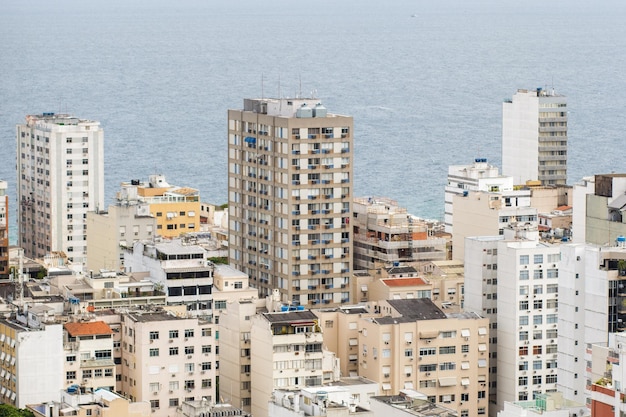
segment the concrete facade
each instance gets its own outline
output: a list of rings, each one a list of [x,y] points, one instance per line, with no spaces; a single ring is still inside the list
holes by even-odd
[[[61,251],[66,253],[70,261],[80,265],[86,263],[86,214],[90,211],[96,211],[104,207],[104,134],[99,122],[81,119],[65,114],[45,113],[41,115],[30,115],[26,117],[26,123],[17,125],[17,186],[19,243],[28,258],[42,258],[48,253]]]
[[[443,260],[447,259],[446,238],[435,236],[442,228],[439,222],[421,219],[408,213],[406,209],[398,206],[397,202],[391,199],[376,197],[355,198],[353,204],[353,211],[352,226],[354,233],[354,270],[368,270],[374,268],[376,264],[382,262],[390,266],[396,264],[403,264],[409,262]]]
[[[243,110],[228,110],[228,155],[229,263],[249,276],[251,286],[259,288],[261,296],[270,295],[274,289],[279,289],[283,302],[310,307],[327,304],[334,305],[350,302],[350,294],[345,287],[349,284],[352,268],[352,232],[349,224],[352,211],[353,185],[353,121],[351,117],[328,113],[317,99],[245,99]]]
[[[555,93],[554,89],[546,90],[539,88],[535,90],[528,90],[520,89],[514,94],[511,100],[506,100],[503,104],[502,143],[502,169],[503,175],[512,176],[516,185],[524,184],[528,181],[540,181],[542,185],[557,184],[567,184],[567,102],[565,97]]]
[[[118,204],[109,206],[108,211],[104,212],[87,212],[87,243],[88,247],[86,269],[98,271],[102,269],[114,271],[120,271],[124,269],[124,248],[133,246],[134,242],[153,238],[157,228],[156,219],[147,210],[147,206]]]
[[[7,192],[7,182],[0,180],[0,279],[9,279],[9,199]]]
[[[483,158],[476,158],[473,164],[469,165],[461,165],[449,166],[448,171],[448,182],[445,188],[445,204],[444,208],[445,216],[444,220],[446,233],[453,233],[453,199],[454,195],[461,195],[467,191],[479,191],[492,192],[509,191],[513,189],[513,178],[500,175],[498,167],[490,164]]]

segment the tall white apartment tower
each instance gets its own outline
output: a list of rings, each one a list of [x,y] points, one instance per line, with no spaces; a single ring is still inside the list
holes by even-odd
[[[26,123],[17,125],[17,182],[19,245],[23,247],[25,256],[32,258],[41,258],[50,252],[64,251],[70,261],[81,264],[86,260],[86,213],[104,207],[104,161],[103,130],[98,121],[85,120],[66,114],[44,113],[26,116]]]
[[[229,219],[229,261],[231,266],[249,275],[251,286],[259,288],[260,296],[269,295],[274,288],[280,290],[282,302],[311,307],[318,305],[336,305],[350,302],[349,283],[352,266],[352,233],[349,222],[353,189],[353,117],[328,113],[318,99],[244,99],[244,110],[228,110],[229,187],[228,191]]]
[[[546,90],[538,88],[534,90],[519,89],[511,100],[504,101],[503,107],[502,144],[502,170],[504,175],[513,177],[515,184],[523,184],[530,180],[535,181],[540,181],[542,185],[555,184],[566,184],[567,176],[567,106],[565,97],[555,93],[554,89]]]

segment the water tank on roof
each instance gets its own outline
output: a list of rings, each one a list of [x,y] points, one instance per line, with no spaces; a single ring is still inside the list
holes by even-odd
[[[282,305],[281,308],[281,312],[285,312],[289,310],[289,306],[287,305]]]
[[[396,261],[397,262],[393,262],[393,266],[395,267],[399,267],[400,265],[400,263]]]
[[[301,305],[298,305],[297,307],[297,311],[304,311],[305,309],[305,307]]]
[[[309,107],[308,107],[305,102],[301,107],[297,109],[296,113],[296,117],[299,118],[312,118],[313,116],[313,109]]]
[[[320,103],[318,103],[313,110],[313,117],[320,118],[322,118],[327,116],[327,109]]]
[[[626,237],[622,236],[618,236],[616,239],[617,246],[622,247],[626,247]]]

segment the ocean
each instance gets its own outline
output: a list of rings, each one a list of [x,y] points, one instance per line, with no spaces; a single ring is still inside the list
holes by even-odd
[[[18,1],[1,0],[0,9],[0,178],[9,181],[9,192],[15,196],[15,127],[28,114],[62,111],[101,122],[105,130],[106,193],[110,204],[121,182],[162,172],[172,184],[199,188],[202,200],[219,204],[227,201],[227,108],[242,108],[243,97],[316,96],[330,111],[355,117],[355,195],[392,197],[413,214],[428,218],[443,219],[443,193],[448,165],[469,163],[478,156],[500,165],[501,113],[503,99],[510,98],[518,88],[552,88],[568,97],[569,123],[569,184],[596,173],[626,170],[614,153],[623,147],[626,104],[626,3],[617,1],[557,0],[504,1],[500,0],[425,0],[421,1],[327,0],[195,0],[161,1],[94,0]],[[12,240],[15,244],[15,213],[12,209]]]

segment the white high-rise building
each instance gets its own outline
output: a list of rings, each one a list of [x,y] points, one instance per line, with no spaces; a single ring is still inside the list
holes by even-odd
[[[489,164],[485,158],[476,158],[473,164],[469,165],[457,165],[449,166],[448,171],[448,183],[445,188],[445,231],[448,233],[453,233],[453,197],[471,191],[482,191],[497,192],[513,190],[513,178],[500,175],[498,167]]]
[[[86,216],[88,211],[94,211],[104,207],[104,134],[99,122],[82,119],[66,114],[45,113],[26,116],[26,123],[17,125],[17,188],[19,235],[19,245],[24,248],[24,255],[30,258],[43,258],[47,253],[61,251],[66,253],[69,261],[79,264],[86,262]]]
[[[567,179],[567,105],[565,97],[555,93],[554,89],[546,90],[539,88],[535,90],[519,89],[511,100],[504,101],[503,108],[502,141],[502,170],[504,175],[513,177],[515,184],[524,184],[528,181],[540,181],[542,185],[557,184],[565,184]]]
[[[229,261],[232,266],[250,276],[250,286],[258,288],[262,297],[269,294],[275,289],[279,289],[283,302],[311,307],[320,306],[335,306],[350,301],[349,284],[352,273],[352,229],[351,224],[353,191],[353,117],[329,113],[318,99],[292,99],[245,99],[243,110],[228,110],[228,141],[229,163],[228,173],[229,245]]]
[[[533,399],[536,395],[556,390],[557,384],[558,294],[560,249],[558,245],[553,245],[517,236],[516,240],[500,240],[497,250],[498,261],[497,308],[498,345],[497,360],[491,363],[497,367],[497,408],[502,409],[505,401],[523,401]]]

